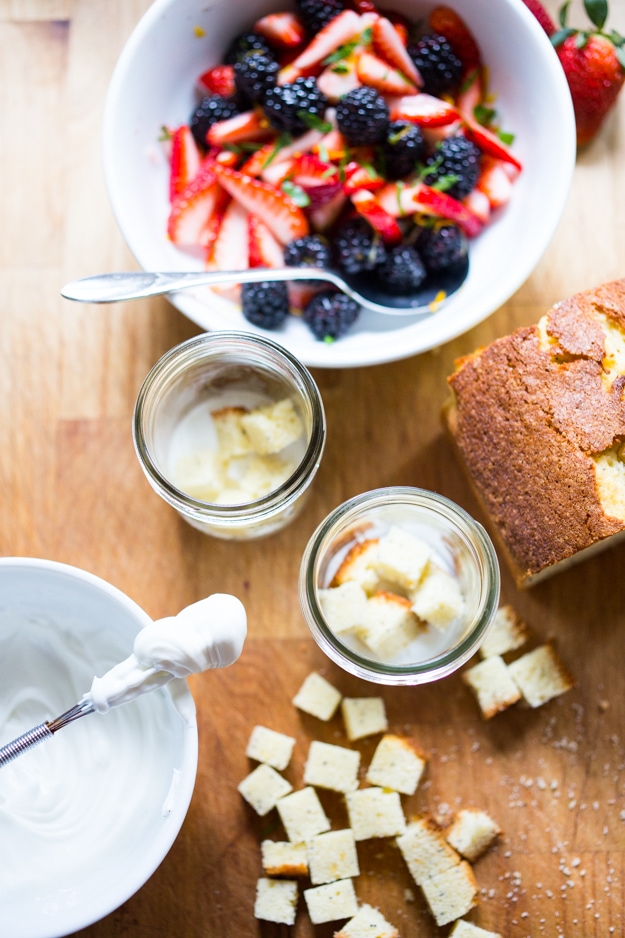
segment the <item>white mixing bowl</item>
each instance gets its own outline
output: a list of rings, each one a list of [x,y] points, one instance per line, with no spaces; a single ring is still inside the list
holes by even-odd
[[[164,687],[104,715],[93,713],[58,731],[54,736],[0,769],[0,843],[2,847],[2,873],[0,877],[0,933],[8,938],[58,938],[90,925],[120,906],[146,882],[167,854],[184,821],[193,790],[197,766],[197,731],[194,702],[186,684],[177,681],[175,693]],[[94,675],[100,676],[131,653],[135,634],[152,620],[126,595],[96,576],[64,564],[38,559],[0,558],[0,746],[73,706],[90,687]]]

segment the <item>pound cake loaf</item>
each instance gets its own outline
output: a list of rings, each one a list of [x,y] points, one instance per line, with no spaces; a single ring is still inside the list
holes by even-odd
[[[625,278],[573,296],[553,306],[536,325],[524,327],[457,361],[455,373],[447,379],[452,393],[443,410],[444,421],[462,465],[490,523],[490,528],[520,588],[527,587],[602,548],[612,545],[625,536]]]

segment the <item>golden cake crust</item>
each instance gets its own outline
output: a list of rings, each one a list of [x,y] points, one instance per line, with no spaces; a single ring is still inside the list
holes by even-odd
[[[624,520],[607,515],[600,501],[593,456],[610,448],[625,437],[624,375],[618,375],[608,382],[604,365],[607,322],[611,321],[625,331],[625,279],[574,296],[553,307],[539,325],[522,328],[457,362],[456,372],[448,379],[454,398],[444,408],[444,419],[469,478],[498,535],[519,585],[604,539],[625,529]]]

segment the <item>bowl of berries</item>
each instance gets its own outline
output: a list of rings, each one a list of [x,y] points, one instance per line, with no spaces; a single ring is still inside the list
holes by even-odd
[[[240,329],[270,336],[311,367],[352,367],[400,359],[434,348],[470,329],[504,303],[527,279],[552,238],[566,204],[575,160],[575,125],[569,90],[555,50],[522,0],[473,0],[451,7],[432,0],[393,0],[392,9],[367,0],[251,0],[243,5],[197,0],[156,0],[136,26],[117,63],[107,95],[103,128],[105,180],[117,222],[139,266],[152,271],[268,269],[266,281],[198,287],[170,294],[171,303],[205,330]],[[388,314],[365,308],[331,283],[320,279],[278,280],[270,272],[290,267],[334,271],[349,282],[390,298]]]

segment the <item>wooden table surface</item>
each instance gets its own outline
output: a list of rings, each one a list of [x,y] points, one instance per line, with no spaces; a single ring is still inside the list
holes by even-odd
[[[200,722],[200,767],[190,813],[173,848],[149,882],[119,910],[79,933],[86,938],[189,938],[287,934],[252,920],[254,883],[261,870],[257,846],[263,827],[236,793],[236,784],[250,768],[243,749],[253,724],[261,722],[297,736],[295,780],[310,736],[335,739],[341,723],[325,726],[299,717],[289,702],[307,672],[317,666],[349,694],[373,692],[330,665],[308,637],[296,597],[299,559],[310,533],[331,508],[355,493],[390,484],[413,485],[440,491],[481,517],[442,431],[439,414],[454,358],[521,325],[533,323],[555,300],[625,274],[625,96],[596,141],[578,156],[570,198],[555,237],[535,271],[514,296],[481,325],[440,349],[383,367],[315,372],[327,411],[328,443],[312,497],[296,524],[262,543],[227,543],[205,537],[188,526],[152,492],[136,462],[131,439],[131,413],[142,378],[162,353],[199,330],[164,299],[94,309],[66,302],[58,294],[63,282],[88,273],[135,267],[108,205],[99,153],[103,100],[116,58],[149,0],[0,0],[0,220],[1,365],[0,370],[0,553],[54,559],[83,567],[121,588],[156,618],[167,615],[214,591],[230,591],[246,602],[250,639],[237,666],[193,682]],[[521,594],[502,568],[502,595],[544,638],[552,637],[577,682],[574,690],[537,711],[514,711],[484,723],[458,675],[425,689],[383,690],[394,729],[408,727],[430,756],[426,785],[405,807],[443,815],[463,804],[487,807],[505,830],[497,846],[474,865],[482,900],[470,920],[511,937],[625,935],[624,689],[620,630],[625,628],[625,549],[622,545]],[[367,855],[375,875],[362,874],[358,885],[399,927],[404,938],[449,933],[436,928],[419,895],[407,902],[408,877],[395,850],[385,845]],[[625,10],[614,2],[610,24],[625,31]],[[302,912],[295,934],[310,935]]]

